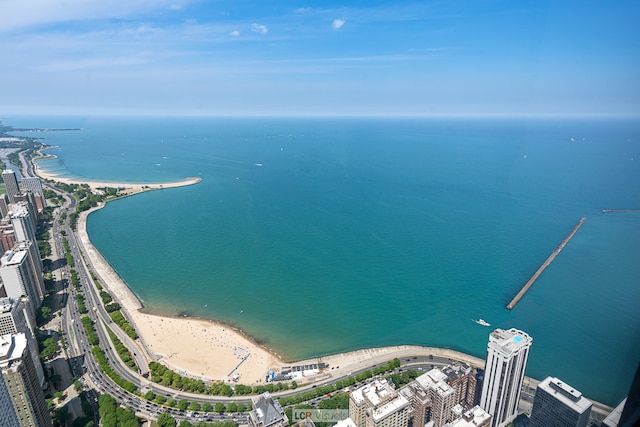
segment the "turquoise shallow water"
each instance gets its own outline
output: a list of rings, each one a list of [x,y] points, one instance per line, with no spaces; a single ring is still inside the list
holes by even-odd
[[[101,179],[159,182],[198,174],[204,180],[196,186],[152,192],[117,201],[91,215],[88,228],[92,240],[150,311],[212,318],[234,324],[287,357],[300,358],[378,345],[417,344],[452,347],[484,358],[489,330],[470,321],[482,317],[496,327],[524,329],[535,339],[527,372],[533,377],[558,376],[592,398],[614,405],[624,396],[640,358],[639,305],[640,214],[601,214],[601,208],[640,209],[640,130],[636,122],[620,120],[461,120],[285,119],[140,119],[22,118],[9,123],[15,126],[83,127],[81,131],[45,134],[58,159],[40,162],[43,168],[70,176]],[[503,308],[583,215],[589,219],[513,312]]]

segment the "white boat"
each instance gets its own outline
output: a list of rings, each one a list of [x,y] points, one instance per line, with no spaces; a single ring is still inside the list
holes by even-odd
[[[476,323],[483,326],[487,327],[491,326],[491,324],[482,319],[478,319],[476,320],[472,320]]]

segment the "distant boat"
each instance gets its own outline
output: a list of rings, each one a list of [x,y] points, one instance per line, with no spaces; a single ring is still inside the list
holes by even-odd
[[[474,322],[480,325],[487,327],[491,326],[491,324],[482,319],[473,320]]]
[[[262,163],[255,163],[255,166],[260,167],[264,166],[263,165]]]

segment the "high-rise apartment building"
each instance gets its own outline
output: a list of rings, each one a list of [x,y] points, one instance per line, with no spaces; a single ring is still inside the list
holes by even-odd
[[[25,240],[36,241],[36,228],[37,226],[34,214],[30,211],[28,202],[23,201],[10,204],[9,209],[8,216],[11,220],[16,236],[16,240],[19,241]]]
[[[487,355],[480,406],[493,417],[491,427],[502,426],[511,421],[517,414],[518,405],[530,348],[533,340],[529,335],[522,331],[513,328],[508,330],[497,329],[490,334],[487,349]]]
[[[431,407],[432,401],[428,392],[417,381],[412,381],[412,382],[398,390],[410,403],[410,409],[408,415],[408,427],[423,427],[427,422],[431,415]]]
[[[20,184],[24,192],[25,191],[30,191],[34,195],[36,207],[37,207],[38,211],[42,211],[46,206],[46,200],[44,194],[44,190],[40,178],[34,177],[28,177],[21,180]]]
[[[582,395],[582,393],[557,378],[552,377],[548,377],[537,385],[529,425],[529,427],[587,427],[591,411],[592,403]]]
[[[28,260],[32,273],[35,279],[36,289],[38,293],[38,297],[42,300],[46,294],[46,290],[44,284],[43,267],[36,241],[17,241],[13,248],[13,252],[18,252],[25,251],[29,253]],[[1,267],[1,260],[0,265]]]
[[[14,410],[12,401],[7,388],[5,382],[0,380],[0,425],[4,427],[20,427],[16,414]]]
[[[431,400],[430,413],[427,418],[434,423],[434,427],[441,427],[446,423],[454,420],[456,416],[453,412],[453,408],[458,404],[455,391],[447,382],[447,376],[439,368],[435,368],[415,379],[427,392]]]
[[[1,194],[0,197],[0,210],[1,218],[5,218],[7,216],[8,212],[8,207],[11,202],[6,194]]]
[[[0,253],[4,254],[7,251],[13,248],[16,242],[15,231],[10,219],[8,218],[4,218],[0,220]]]
[[[35,311],[42,303],[44,296],[44,284],[42,274],[38,274],[35,268],[36,263],[31,260],[33,251],[29,250],[34,246],[29,242],[19,242],[22,243],[28,243],[27,247],[19,247],[6,252],[0,259],[0,276],[4,285],[6,296],[16,299],[20,299],[26,296],[29,300],[27,313],[31,320],[35,320]]]
[[[43,369],[40,361],[38,345],[33,332],[35,325],[30,323],[30,318],[26,315],[27,305],[26,301],[18,300],[7,297],[0,298],[0,336],[12,334],[24,333],[26,338],[29,351],[41,386],[45,386],[46,381]]]
[[[358,427],[403,427],[407,426],[410,409],[410,402],[403,394],[399,393],[386,381],[377,380],[369,384],[354,390],[350,395],[349,416]]]
[[[442,368],[441,370],[446,376],[446,383],[453,388],[455,392],[455,399],[457,403],[461,403],[468,407],[474,407],[476,395],[477,383],[475,371],[469,364],[462,362],[455,362]]]
[[[14,198],[16,194],[21,193],[19,188],[17,179],[14,170],[7,169],[2,172],[2,177],[7,189],[7,194],[11,203],[14,203]]]
[[[465,409],[471,408],[474,404],[477,386],[474,369],[468,364],[459,362],[440,368],[435,368],[417,378],[411,383],[399,390],[411,403],[411,410],[409,416],[410,426],[421,427],[430,420],[435,427],[440,427],[447,423],[460,417]]]
[[[35,369],[27,348],[27,341],[24,334],[0,336],[0,369],[2,373],[2,378],[11,401],[13,410],[20,426],[51,427],[52,423],[44,396],[39,383]]]

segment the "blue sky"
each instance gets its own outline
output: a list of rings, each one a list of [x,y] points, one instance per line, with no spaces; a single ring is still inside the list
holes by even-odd
[[[0,82],[0,115],[35,114],[340,115],[640,115],[640,1],[497,1],[485,0],[461,1],[298,1],[94,0],[0,0]]]

